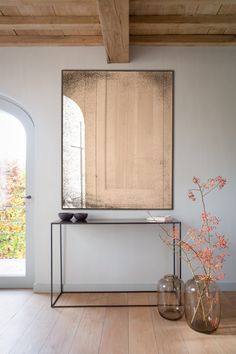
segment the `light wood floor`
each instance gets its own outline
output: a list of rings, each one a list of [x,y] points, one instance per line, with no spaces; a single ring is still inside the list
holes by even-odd
[[[34,294],[29,290],[1,290],[0,295],[0,354],[15,353],[30,353],[34,354],[42,353],[108,354],[199,354],[219,354],[217,353],[232,354],[236,353],[236,293],[222,293],[222,318],[220,326],[217,332],[211,335],[205,335],[192,331],[186,324],[184,319],[174,322],[168,321],[160,317],[155,307],[115,308],[84,308],[50,309],[49,294]],[[68,303],[75,300],[74,297],[79,296],[82,301],[86,302],[91,301],[95,304],[99,302],[108,303],[124,301],[124,296],[130,304],[135,302],[146,303],[153,300],[149,294],[141,293],[127,296],[126,294],[93,294],[86,298],[86,295],[63,295],[63,302]]]

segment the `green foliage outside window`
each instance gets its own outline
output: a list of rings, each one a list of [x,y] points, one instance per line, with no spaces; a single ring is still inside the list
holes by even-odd
[[[25,176],[23,171],[19,167],[16,162],[8,162],[6,166],[5,174],[6,182],[3,189],[1,185],[1,190],[5,195],[0,205],[0,259],[19,258],[25,258],[25,226],[26,228],[25,219],[26,218],[25,211],[25,201],[24,197],[25,193]]]

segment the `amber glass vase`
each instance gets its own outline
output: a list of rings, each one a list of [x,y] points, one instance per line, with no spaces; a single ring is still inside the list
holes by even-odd
[[[200,276],[196,276],[192,279],[188,280],[185,286],[185,314],[186,320],[189,326],[196,331],[206,333],[212,333],[218,328],[220,320],[220,293],[218,288],[215,282],[210,280],[202,280]]]
[[[183,315],[184,311],[184,285],[183,281],[178,278],[177,276],[173,275],[166,275],[158,282],[158,310],[161,316],[169,320],[176,320],[180,319]]]

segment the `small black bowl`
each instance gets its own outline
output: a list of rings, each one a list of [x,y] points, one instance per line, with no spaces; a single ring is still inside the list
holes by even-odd
[[[59,218],[63,221],[70,221],[72,218],[74,214],[72,213],[67,213],[63,212],[65,213],[58,213]]]
[[[88,213],[75,213],[74,216],[76,220],[80,222],[84,222],[86,219],[88,215]]]

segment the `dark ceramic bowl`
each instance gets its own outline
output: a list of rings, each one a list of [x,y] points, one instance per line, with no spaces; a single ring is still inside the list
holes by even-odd
[[[76,220],[81,222],[85,221],[88,215],[87,213],[75,213],[74,216]]]
[[[63,212],[65,213],[60,213],[58,214],[59,218],[63,221],[70,221],[72,218],[74,214],[72,213],[67,213]]]

